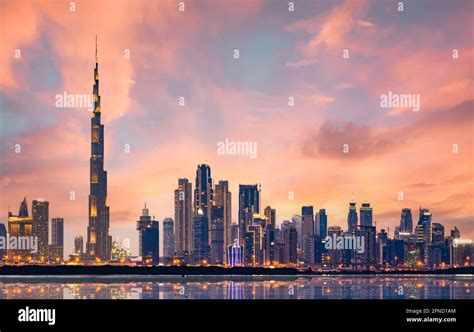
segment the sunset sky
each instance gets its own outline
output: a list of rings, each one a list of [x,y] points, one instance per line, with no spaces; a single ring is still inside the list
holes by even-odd
[[[178,1],[75,1],[74,12],[69,1],[26,1],[0,0],[0,196],[0,222],[6,222],[8,207],[16,214],[23,196],[27,197],[31,214],[31,201],[40,197],[50,201],[50,217],[65,217],[65,255],[72,253],[74,235],[86,235],[89,187],[90,113],[86,108],[55,108],[56,94],[91,94],[93,82],[95,35],[99,41],[99,65],[102,120],[105,126],[105,168],[108,172],[108,194],[112,236],[130,237],[133,253],[137,254],[138,236],[135,225],[145,202],[159,221],[174,216],[173,195],[179,177],[188,177],[194,184],[197,163],[209,163],[214,181],[229,180],[233,197],[233,219],[237,222],[238,184],[262,183],[262,205],[276,207],[278,223],[300,212],[302,204],[327,209],[329,225],[347,226],[348,201],[370,201],[378,229],[398,226],[402,207],[411,207],[416,224],[420,205],[431,210],[434,222],[444,223],[447,233],[456,224],[464,238],[474,238],[474,193],[473,44],[472,1],[404,1],[404,11],[398,11],[397,1],[295,1],[295,12],[288,11],[288,1],[185,1],[185,12],[178,11]],[[380,108],[380,96],[389,92],[420,95],[420,112],[407,108]],[[218,155],[217,143],[224,140],[257,142],[257,157]],[[69,200],[70,191],[76,192],[76,200]],[[349,59],[343,59],[343,50],[349,50]],[[185,97],[185,106],[179,106],[179,97]],[[15,144],[21,144],[21,153],[15,153]],[[343,144],[349,144],[349,153],[343,153]],[[240,59],[234,59],[234,50],[239,49]],[[289,97],[294,97],[294,106],[288,106]],[[398,200],[398,192],[403,192],[403,200]],[[453,144],[460,150],[453,154]],[[130,144],[129,154],[123,147]]]

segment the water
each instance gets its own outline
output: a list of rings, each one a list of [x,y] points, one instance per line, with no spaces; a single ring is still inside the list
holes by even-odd
[[[434,276],[419,275],[417,276],[325,276],[303,277],[269,276],[232,277],[226,276],[196,276],[183,278],[172,276],[102,276],[86,277],[82,276],[56,277],[45,276],[25,277],[14,276],[8,277],[0,277],[0,299],[474,299],[474,276],[468,275]]]

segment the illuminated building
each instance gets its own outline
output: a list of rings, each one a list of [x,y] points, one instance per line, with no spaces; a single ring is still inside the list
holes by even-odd
[[[174,247],[174,222],[172,218],[165,218],[163,221],[163,263],[164,263],[168,264],[172,262],[174,255],[175,250]]]
[[[208,230],[210,230],[212,217],[211,214],[211,208],[213,204],[213,197],[214,193],[210,167],[206,164],[198,165],[196,172],[196,178],[194,194],[194,216],[198,216],[198,211],[202,210],[204,215],[207,217],[208,225]]]
[[[32,205],[33,231],[33,235],[37,237],[38,241],[38,251],[36,255],[40,261],[45,260],[48,256],[48,248],[49,240],[48,242],[49,230],[49,202],[42,199],[36,199],[38,200],[33,200]]]
[[[249,232],[250,233],[252,233],[253,237],[253,242],[252,246],[253,250],[252,255],[253,253],[253,259],[252,264],[255,265],[263,265],[264,261],[263,244],[263,229],[262,225],[257,221],[260,219],[256,219],[253,224],[248,226]]]
[[[355,229],[358,223],[358,219],[357,212],[356,203],[354,202],[350,202],[349,205],[348,220],[347,218],[348,224],[348,233],[351,234]]]
[[[422,209],[420,206],[419,215],[419,219],[418,223],[416,227],[416,233],[417,241],[420,245],[421,252],[423,264],[426,266],[429,264],[429,247],[431,243],[432,234],[431,233],[431,218],[432,216],[428,209]]]
[[[75,255],[79,255],[83,254],[83,237],[81,236],[76,236],[74,240],[74,253]]]
[[[149,210],[150,209],[146,208],[146,202],[145,206],[142,210],[142,214],[137,222],[137,228],[139,235],[139,253],[142,258],[142,262],[145,264],[159,265],[159,222],[155,220],[149,214]]]
[[[472,266],[472,245],[473,241],[470,239],[466,239],[456,238],[452,240],[451,253],[451,265],[455,267],[468,267]]]
[[[320,209],[316,216],[315,226],[314,249],[314,263],[323,263],[323,257],[325,253],[325,248],[324,243],[327,236],[327,215],[325,209]]]
[[[95,260],[108,261],[111,259],[112,239],[109,233],[109,208],[107,205],[107,173],[104,169],[104,126],[101,122],[101,98],[99,94],[99,79],[97,49],[97,36],[96,39],[95,61],[93,94],[93,115],[91,118],[91,146],[90,169],[90,188],[88,217],[89,215],[89,221],[87,229],[87,236],[86,253],[89,260]]]
[[[224,259],[224,225],[224,210],[222,206],[213,206],[211,214],[212,214],[211,227],[210,233],[211,241],[210,256],[210,260],[211,264],[223,264],[225,260]]]
[[[207,217],[202,209],[199,209],[196,216],[193,218],[194,230],[194,249],[193,254],[195,263],[202,264],[210,261],[209,252],[209,237],[208,222]]]
[[[276,260],[276,238],[275,229],[272,224],[268,224],[265,230],[264,237],[264,256],[265,264],[273,264]]]
[[[113,241],[112,244],[112,249],[111,260],[115,262],[122,262],[129,261],[127,260],[131,257],[131,253],[130,250],[122,245],[120,245],[118,241]],[[153,259],[152,255],[147,258],[152,259]],[[143,255],[142,258],[143,260]],[[148,262],[151,263],[153,262]]]
[[[327,251],[329,255],[329,264],[333,265],[337,265],[341,263],[343,257],[343,253],[342,249],[333,248],[329,250],[327,250]],[[342,230],[340,226],[332,226],[328,227],[328,236],[331,237],[335,236],[338,237],[342,235],[343,234]]]
[[[242,243],[245,236],[245,234],[248,230],[248,225],[250,225],[252,221],[252,217],[254,213],[260,213],[260,186],[256,184],[254,185],[239,185],[239,208],[238,215],[239,231],[240,237],[239,242]]]
[[[50,261],[56,261],[59,256],[61,261],[63,260],[64,250],[64,218],[52,218],[52,225],[51,244],[49,248],[50,253],[49,254]]]
[[[26,196],[21,203],[18,215],[14,215],[9,210],[8,215],[8,233],[10,237],[14,236],[16,237],[29,236],[33,236],[33,218],[28,216],[28,212]],[[8,261],[26,261],[31,254],[31,253],[24,250],[18,249],[9,249],[7,251]]]
[[[244,253],[244,249],[243,247],[239,245],[239,243],[238,239],[235,239],[233,244],[227,247],[227,251],[228,263],[231,267],[236,266],[241,266],[243,263]]]
[[[274,230],[276,227],[276,209],[272,208],[269,206],[267,206],[264,210],[264,214],[266,218],[272,226]]]
[[[175,252],[180,256],[184,256],[190,253],[194,250],[194,237],[193,233],[194,229],[192,221],[193,221],[192,202],[192,184],[185,178],[180,178],[178,181],[178,188],[174,191],[175,211]]]
[[[224,248],[226,248],[233,243],[232,232],[232,196],[229,190],[229,185],[228,181],[220,180],[218,184],[215,185],[214,198],[214,205],[222,207],[223,211],[224,240]],[[223,255],[227,255],[226,251]]]

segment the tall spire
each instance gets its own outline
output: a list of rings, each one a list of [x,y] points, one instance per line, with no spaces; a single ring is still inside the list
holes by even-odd
[[[96,34],[95,43],[95,58],[97,64],[98,62],[98,39]]]

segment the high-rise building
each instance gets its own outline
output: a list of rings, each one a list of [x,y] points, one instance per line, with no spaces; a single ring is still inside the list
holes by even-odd
[[[64,218],[60,218],[56,217],[58,218],[52,218],[52,225],[51,244],[54,245],[63,246],[64,244]]]
[[[0,224],[0,238],[6,239],[3,241],[6,241],[7,234],[7,230],[5,224],[1,223]],[[7,258],[7,250],[4,248],[0,247],[0,261],[5,261]]]
[[[282,231],[283,232],[284,246],[283,263],[287,264],[292,263],[297,263],[297,231],[294,225],[291,223],[284,227]]]
[[[194,194],[194,216],[197,216],[200,208],[207,218],[208,222],[208,229],[210,229],[212,217],[211,214],[211,210],[213,203],[214,198],[213,183],[211,175],[211,170],[209,165],[205,164],[200,164],[202,165],[198,165],[196,172],[196,178]]]
[[[8,213],[8,233],[10,237],[33,237],[33,218],[29,216],[28,211],[26,196],[21,203],[18,215],[16,217],[10,210]],[[29,251],[18,248],[16,249],[8,249],[7,254],[9,261],[28,261],[34,259],[33,254]]]
[[[303,259],[306,264],[312,264],[315,262],[314,257],[314,221],[313,206],[302,206],[302,223],[303,239],[302,237],[303,243]]]
[[[303,233],[302,226],[302,216],[300,215],[293,215],[291,222],[292,222],[296,229],[298,236],[297,247],[301,252],[303,249],[303,242],[302,237]]]
[[[361,207],[360,210],[360,225],[365,226],[372,226],[373,218],[373,212],[371,206],[370,208],[370,203],[366,202],[364,202]]]
[[[171,263],[173,260],[175,250],[174,247],[174,222],[172,218],[165,218],[163,221],[163,262],[167,264]]]
[[[37,237],[38,243],[38,247],[37,258],[41,261],[47,261],[49,256],[48,257],[49,234],[49,202],[42,199],[36,199],[38,200],[33,200],[32,205],[33,229],[33,234]]]
[[[74,254],[77,255],[82,255],[84,250],[83,243],[83,237],[81,236],[76,236],[74,240]]]
[[[142,213],[137,222],[137,227],[139,238],[139,246],[138,250],[140,256],[143,250],[143,232],[142,232],[147,226],[151,224],[152,219],[150,215],[149,214],[149,210],[146,206],[145,202],[143,210],[142,208]]]
[[[231,238],[233,242],[234,243],[236,239],[237,241],[239,238],[239,224],[237,223],[232,223],[231,228]]]
[[[444,231],[444,227],[442,224],[438,223],[432,223],[432,236],[431,241],[432,245],[444,245],[445,240]]]
[[[223,208],[223,215],[224,237],[224,248],[228,248],[229,245],[233,244],[232,229],[232,208],[231,210],[232,203],[232,199],[231,193],[229,190],[229,185],[228,181],[221,180],[215,185],[214,198],[214,204]],[[227,255],[227,250],[225,250],[225,255]]]
[[[327,229],[328,229],[326,209],[320,209],[316,216],[316,220],[315,235],[319,237],[323,240],[327,237]]]
[[[101,122],[101,98],[99,94],[99,79],[97,49],[97,37],[96,39],[96,53],[94,74],[93,97],[93,115],[91,119],[91,142],[90,175],[89,215],[89,222],[87,230],[87,236],[86,253],[89,260],[94,260],[108,261],[111,259],[112,239],[109,233],[109,208],[107,205],[107,173],[104,169],[104,126]]]
[[[185,178],[180,178],[178,181],[178,188],[174,191],[175,211],[175,251],[179,256],[191,253],[194,249],[193,221],[192,202],[192,184]]]
[[[411,209],[407,208],[403,208],[402,210],[400,222],[400,232],[414,233],[413,232],[413,225]]]
[[[212,216],[210,233],[211,243],[210,254],[210,258],[211,264],[222,264],[225,262],[224,258],[224,252],[226,247],[224,245],[224,210],[222,206],[213,206],[211,213]]]
[[[469,239],[454,238],[452,242],[451,249],[451,265],[455,267],[470,267],[473,265],[472,260],[473,249],[472,251],[473,241]]]
[[[277,228],[276,227],[276,209],[272,208],[269,206],[267,206],[264,210],[264,214],[271,225],[272,225],[273,229]]]
[[[264,233],[264,255],[265,265],[269,265],[273,264],[276,260],[276,241],[277,243],[275,229],[271,223],[267,225],[267,226]]]
[[[159,265],[159,222],[155,220],[151,220],[151,221],[147,223],[145,227],[138,231],[143,234],[141,235],[142,241],[142,246],[141,255],[143,264],[151,265]]]
[[[194,231],[194,249],[193,254],[195,263],[199,264],[208,263],[210,259],[209,236],[209,231],[208,227],[209,225],[207,217],[202,209],[198,209],[197,215],[193,217]]]
[[[419,215],[419,219],[418,223],[416,227],[416,233],[417,243],[419,243],[421,247],[421,257],[425,265],[429,265],[429,247],[431,243],[432,234],[431,233],[431,221],[432,215],[428,209],[422,209],[420,206]]]
[[[261,216],[257,214],[254,214],[254,219],[251,225],[248,226],[249,231],[253,236],[253,245],[252,243],[253,251],[253,265],[263,265],[264,261],[264,251],[263,232],[262,219],[265,220],[264,216]]]
[[[347,218],[348,224],[348,233],[351,234],[352,234],[358,224],[358,220],[356,204],[355,202],[350,202],[349,205],[348,220]]]
[[[245,234],[248,230],[248,225],[250,225],[252,220],[253,214],[260,213],[260,186],[256,184],[254,185],[239,185],[239,220],[238,220],[240,231],[240,243],[244,243]]]
[[[64,218],[52,218],[51,223],[52,234],[51,235],[51,245],[49,245],[49,257],[50,261],[54,260],[58,263],[63,260],[64,252]],[[59,257],[59,262],[58,260]]]

